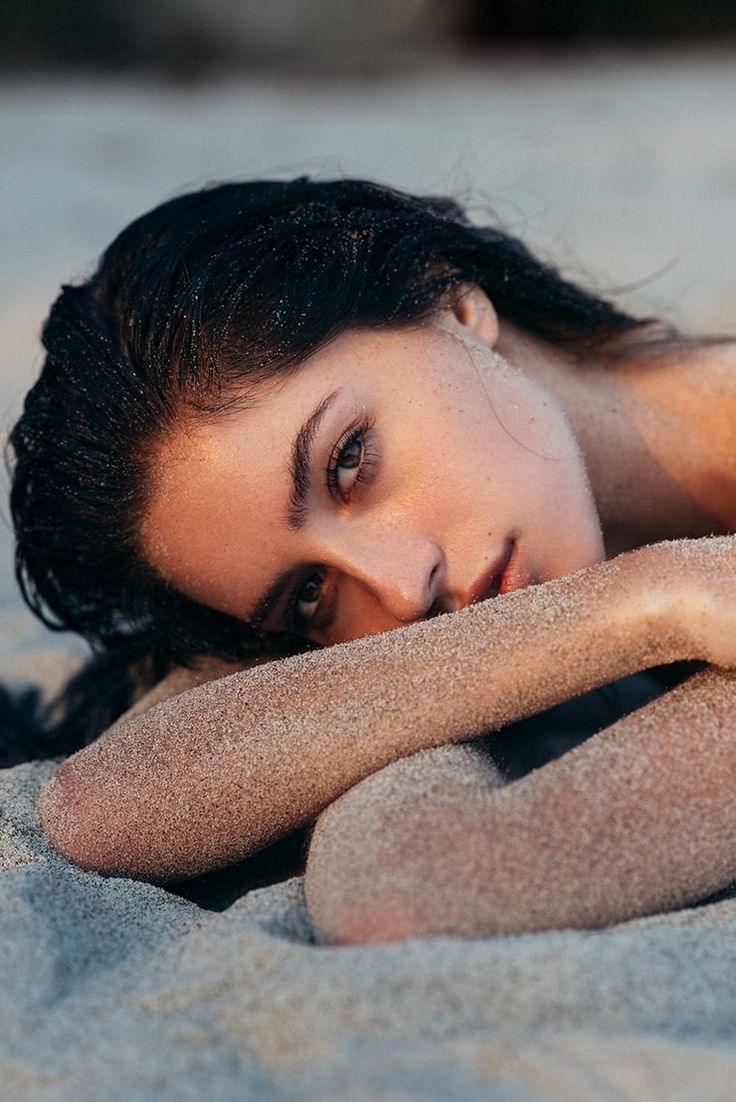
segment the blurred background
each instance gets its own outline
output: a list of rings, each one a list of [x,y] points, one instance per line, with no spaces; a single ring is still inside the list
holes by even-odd
[[[133,217],[167,197],[214,180],[270,175],[367,176],[410,190],[451,194],[468,205],[474,219],[498,221],[576,278],[636,310],[660,313],[695,331],[736,331],[736,4],[733,0],[346,0],[65,0],[3,0],[0,45],[0,410],[6,431],[41,363],[38,330],[60,283],[85,276],[108,241]],[[12,578],[10,533],[0,524],[0,610],[23,618]]]

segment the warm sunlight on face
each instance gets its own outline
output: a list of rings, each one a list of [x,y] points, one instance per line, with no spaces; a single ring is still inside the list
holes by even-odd
[[[289,631],[325,644],[353,639],[576,570],[604,557],[600,525],[580,451],[562,407],[546,388],[494,353],[495,315],[483,293],[475,290],[456,307],[411,328],[348,331],[308,360],[292,377],[263,388],[255,407],[225,414],[209,423],[183,426],[157,454],[156,483],[142,533],[144,552],[160,574],[191,598],[272,631]]]

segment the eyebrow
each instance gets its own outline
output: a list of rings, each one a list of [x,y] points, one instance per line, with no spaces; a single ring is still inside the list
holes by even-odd
[[[287,524],[293,530],[298,530],[304,525],[307,515],[307,500],[312,462],[312,446],[323,417],[341,392],[337,390],[327,395],[317,406],[298,431],[292,443],[289,469],[292,484],[287,514]]]
[[[289,467],[291,486],[286,517],[288,527],[296,531],[303,527],[308,513],[307,501],[313,457],[312,452],[314,441],[322,419],[340,394],[340,390],[335,390],[323,398],[298,431],[291,444]],[[246,622],[258,629],[278,600],[293,571],[288,570],[281,573],[270,586]]]

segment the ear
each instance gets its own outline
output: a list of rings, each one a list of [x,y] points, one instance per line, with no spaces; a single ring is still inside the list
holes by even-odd
[[[454,304],[451,309],[455,322],[469,334],[490,347],[494,347],[497,341],[499,333],[498,317],[491,302],[483,290],[476,285],[468,284],[462,287]]]

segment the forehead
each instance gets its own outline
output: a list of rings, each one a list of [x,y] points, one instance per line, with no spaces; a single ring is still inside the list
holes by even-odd
[[[288,493],[288,458],[292,437],[299,427],[302,410],[308,405],[310,388],[301,373],[289,380],[260,388],[253,404],[198,423],[187,418],[160,444],[152,464],[152,488],[141,530],[143,553],[162,577],[198,601],[237,616],[248,606],[253,586],[242,585],[246,575],[257,576],[275,555]]]

